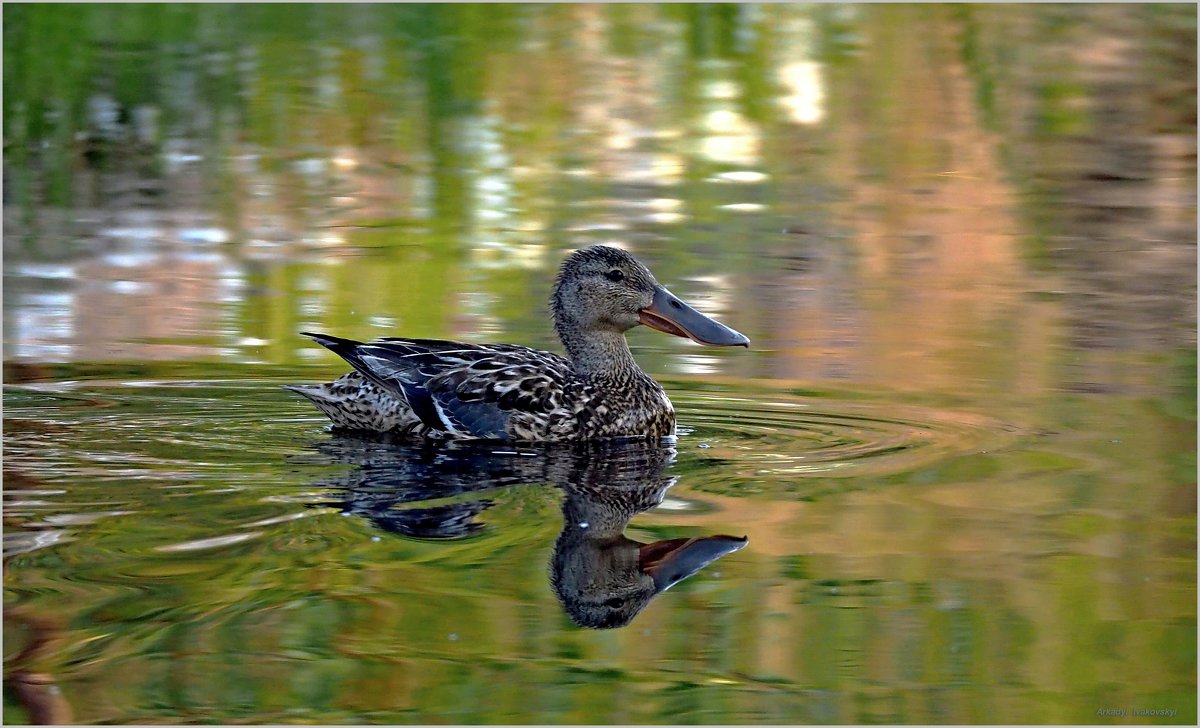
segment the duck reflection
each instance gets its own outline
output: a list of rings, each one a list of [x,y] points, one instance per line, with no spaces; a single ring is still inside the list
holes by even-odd
[[[550,561],[550,582],[563,608],[576,624],[594,629],[626,626],[654,597],[723,556],[746,546],[748,538],[725,535],[672,539],[643,543],[626,537],[625,531],[634,516],[661,504],[667,491],[677,480],[666,472],[676,453],[671,442],[636,440],[518,448],[487,443],[458,442],[413,444],[355,436],[337,435],[314,446],[319,461],[355,465],[352,470],[319,481],[332,495],[312,505],[335,506],[345,514],[363,517],[386,531],[423,539],[459,539],[483,528],[476,518],[496,502],[487,495],[508,486],[546,482],[563,489],[563,524]]]
[[[583,627],[609,628],[627,625],[654,597],[720,557],[745,546],[747,538],[723,535],[698,538],[681,538],[642,543],[626,537],[624,532],[633,516],[659,505],[676,479],[666,475],[666,467],[675,457],[673,446],[644,442],[602,445],[578,456],[569,476],[555,481],[566,493],[562,506],[564,523],[552,554],[550,576],[556,595],[572,620]]]
[[[339,508],[343,514],[362,517],[385,531],[424,539],[450,539],[468,536],[483,528],[475,517],[495,504],[486,494],[499,488],[536,481],[541,469],[536,457],[513,450],[493,451],[469,444],[398,444],[381,437],[336,436],[313,446],[320,462],[352,465],[354,469],[318,481],[317,485],[329,488],[329,494],[311,505]]]

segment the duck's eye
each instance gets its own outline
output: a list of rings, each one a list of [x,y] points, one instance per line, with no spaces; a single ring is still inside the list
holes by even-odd
[[[604,276],[609,280],[615,282],[620,282],[626,277],[623,271],[619,269],[614,269],[607,272]]]

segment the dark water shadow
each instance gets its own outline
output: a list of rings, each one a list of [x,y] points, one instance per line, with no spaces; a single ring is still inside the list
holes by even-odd
[[[315,484],[328,490],[328,496],[313,502],[313,506],[336,507],[345,514],[362,517],[387,532],[428,540],[460,539],[483,529],[477,516],[494,505],[497,490],[520,485],[548,484],[563,490],[563,523],[550,560],[549,580],[562,606],[575,624],[596,629],[627,626],[655,597],[725,555],[745,547],[747,536],[720,535],[641,542],[624,536],[632,517],[658,506],[677,479],[667,472],[677,453],[671,441],[622,440],[572,445],[511,446],[492,443],[406,443],[379,437],[339,434],[311,446],[315,453],[298,459],[311,464],[339,463],[354,466],[345,473],[319,479]]]

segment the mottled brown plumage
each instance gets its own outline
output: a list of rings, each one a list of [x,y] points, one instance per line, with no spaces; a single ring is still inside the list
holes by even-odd
[[[480,345],[429,339],[386,338],[366,343],[320,334],[307,334],[348,361],[356,370],[329,384],[288,386],[308,398],[338,426],[432,438],[483,438],[526,441],[588,440],[621,436],[661,436],[674,434],[674,410],[663,389],[636,364],[623,333],[639,323],[708,345],[748,345],[747,338],[690,308],[659,285],[649,270],[626,252],[610,247],[595,246],[572,253],[563,263],[550,301],[555,327],[568,357],[517,345]]]

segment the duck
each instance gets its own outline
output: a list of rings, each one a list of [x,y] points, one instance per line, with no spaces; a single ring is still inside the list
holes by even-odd
[[[613,246],[595,245],[575,251],[565,258],[557,275],[550,300],[553,327],[566,353],[562,355],[515,344],[477,344],[435,339],[384,337],[367,343],[320,333],[301,332],[345,360],[354,370],[330,383],[284,387],[307,398],[340,429],[384,433],[415,439],[448,440],[469,439],[520,442],[586,441],[624,437],[663,437],[675,435],[675,410],[664,389],[636,363],[624,334],[639,324],[707,346],[750,346],[747,336],[697,311],[660,284],[648,268],[629,253]]]

